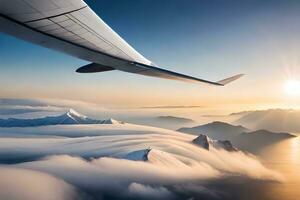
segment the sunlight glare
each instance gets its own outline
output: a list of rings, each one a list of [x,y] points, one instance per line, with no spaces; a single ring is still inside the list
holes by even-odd
[[[289,80],[285,83],[284,87],[286,94],[293,96],[300,96],[300,81],[296,80]]]

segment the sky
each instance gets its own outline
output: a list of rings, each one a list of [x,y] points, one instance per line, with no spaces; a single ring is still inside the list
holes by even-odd
[[[242,108],[255,107],[298,107],[300,100],[300,84],[294,84],[286,90],[286,83],[290,80],[300,80],[300,42],[300,1],[259,1],[185,0],[129,0],[89,0],[85,1],[105,22],[138,51],[147,58],[163,68],[205,79],[216,81],[236,74],[243,73],[247,75],[225,87],[208,86],[160,79],[115,71],[95,74],[78,74],[74,71],[88,62],[11,37],[0,32],[0,97],[19,98],[49,98],[88,101],[106,106],[124,107],[170,105],[235,106]]]

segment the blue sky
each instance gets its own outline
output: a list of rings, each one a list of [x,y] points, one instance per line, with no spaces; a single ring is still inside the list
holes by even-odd
[[[262,104],[279,103],[288,104],[298,102],[299,97],[283,98],[284,94],[281,87],[286,79],[300,79],[299,63],[300,1],[255,1],[189,0],[185,1],[175,0],[155,0],[151,1],[141,0],[91,0],[86,1],[97,14],[130,44],[147,58],[162,67],[206,79],[216,80],[239,73],[246,73],[246,77],[223,88],[217,88],[158,79],[119,72],[112,72],[84,75],[74,73],[75,69],[88,62],[19,40],[7,35],[0,34],[0,84],[4,87],[0,88],[0,97],[37,98],[57,98],[90,101],[102,104],[125,105],[147,105],[190,104],[195,105],[211,103],[221,104],[225,102],[245,104],[258,103]]]

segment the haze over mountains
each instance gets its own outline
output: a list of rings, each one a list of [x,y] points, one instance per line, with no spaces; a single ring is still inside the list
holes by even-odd
[[[249,111],[238,113],[234,113],[234,115],[240,115],[239,119],[238,119],[232,123],[237,124],[239,124],[252,129],[266,129],[271,131],[282,132],[291,132],[300,133],[300,125],[299,121],[300,117],[300,112],[299,110],[287,109],[268,109],[270,110],[265,110]]]
[[[287,139],[295,137],[295,135],[289,133],[277,132],[273,132],[266,130],[261,130],[251,131],[242,126],[238,126],[232,125],[228,123],[215,121],[211,123],[190,128],[184,128],[178,129],[178,131],[192,134],[196,135],[200,135],[200,136],[204,134],[214,139],[219,140],[229,140],[240,149],[249,151],[254,153],[267,146],[274,143]]]
[[[182,132],[189,133],[197,135],[201,134],[205,134],[214,139],[224,140],[228,140],[232,139],[240,134],[240,133],[249,131],[248,129],[242,126],[238,125],[239,126],[232,125],[228,123],[217,121],[206,124],[189,128],[185,127],[178,129],[178,131]]]
[[[47,185],[47,192],[54,195],[56,199],[64,199],[74,195],[83,199],[183,199],[236,199],[222,185],[225,179],[238,179],[239,184],[243,180],[260,181],[272,181],[279,182],[283,180],[282,175],[265,167],[256,157],[243,152],[245,146],[236,138],[246,138],[247,144],[253,144],[258,137],[261,141],[268,140],[272,142],[273,132],[254,132],[250,136],[246,135],[250,130],[242,126],[235,126],[221,122],[210,123],[190,129],[188,134],[161,128],[126,123],[112,119],[100,120],[88,117],[77,112],[73,109],[65,111],[70,105],[65,107],[46,103],[26,101],[12,101],[23,105],[14,105],[9,101],[5,101],[6,105],[0,106],[0,110],[11,109],[2,113],[9,115],[2,116],[0,131],[0,176],[5,178],[0,179],[0,187],[18,188],[15,194],[25,194],[32,197],[38,192],[44,194],[39,187],[32,183],[37,182]],[[153,114],[148,117],[167,125],[190,126],[191,119],[180,117],[186,115],[171,113],[166,115]],[[109,118],[111,113],[107,114],[104,110],[93,107],[93,111]],[[20,179],[12,182],[9,177],[14,177],[16,173]],[[285,138],[286,134],[282,133],[280,140]],[[0,193],[0,199],[8,199]],[[35,190],[24,190],[29,186]],[[27,175],[30,170],[30,182]]]

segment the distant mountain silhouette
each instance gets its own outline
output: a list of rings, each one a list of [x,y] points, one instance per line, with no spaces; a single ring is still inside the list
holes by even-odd
[[[201,136],[202,135],[206,135],[215,140],[222,140],[224,141],[229,140],[240,149],[252,152],[256,152],[263,148],[267,146],[283,140],[291,138],[296,136],[289,133],[279,132],[273,132],[266,130],[258,130],[252,132],[242,126],[235,126],[227,123],[221,122],[213,122],[207,124],[190,128],[184,128],[178,129],[178,131],[192,134]]]
[[[0,119],[0,127],[26,127],[37,126],[56,125],[61,125],[82,124],[114,124],[123,123],[113,119],[101,120],[97,120],[89,118],[88,117],[81,114],[72,109],[70,109],[70,110],[63,114],[58,116],[50,116],[41,118],[31,119],[20,119],[12,118],[4,119]]]
[[[162,120],[167,122],[178,123],[176,122],[181,123],[189,123],[194,122],[192,119],[180,117],[172,116],[158,116],[157,119]]]
[[[249,131],[249,130],[242,126],[235,126],[228,123],[217,121],[203,125],[198,126],[190,128],[186,128],[186,127],[178,129],[178,131],[187,133],[196,134],[194,135],[204,134],[210,137],[211,138],[219,140],[230,140],[234,138],[243,132]]]
[[[256,152],[265,147],[272,144],[279,142],[283,140],[292,138],[296,136],[289,133],[279,132],[273,132],[266,130],[257,130],[257,131],[241,133],[239,137],[235,139],[235,143],[237,143],[238,144],[240,148],[246,149],[253,152]]]
[[[252,111],[242,112],[240,113],[241,117],[233,123],[236,124],[240,124],[244,126],[255,130],[258,129],[266,129],[271,131],[282,132],[300,132],[300,110],[284,109],[271,109],[267,110],[262,110]]]

